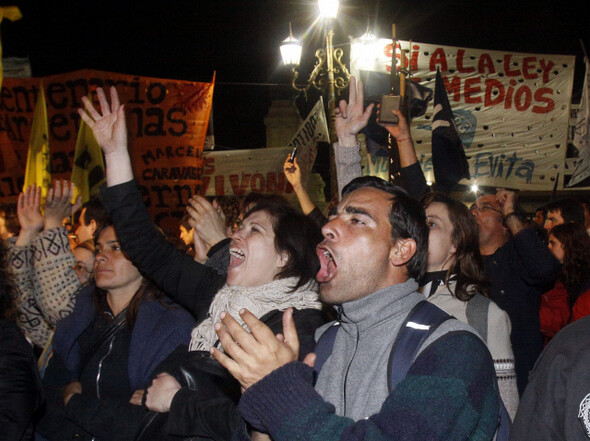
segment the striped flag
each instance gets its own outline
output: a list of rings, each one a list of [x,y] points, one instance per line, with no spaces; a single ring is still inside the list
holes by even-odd
[[[448,98],[440,70],[437,70],[434,99],[434,109],[432,127],[432,159],[437,191],[449,194],[460,180],[470,178],[469,167],[460,137],[459,137],[453,117],[453,113]]]
[[[43,82],[41,82],[33,116],[27,161],[25,175],[24,188],[30,185],[36,185],[42,187],[42,199],[44,199],[51,184],[51,168],[48,129],[47,112]]]

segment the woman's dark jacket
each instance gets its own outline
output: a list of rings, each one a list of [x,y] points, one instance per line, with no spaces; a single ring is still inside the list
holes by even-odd
[[[94,330],[100,322],[107,321],[98,313],[94,303],[94,286],[88,286],[78,293],[74,311],[58,323],[53,340],[53,354],[43,379],[44,389],[47,395],[48,409],[38,427],[38,432],[50,440],[93,439],[105,441],[132,440],[146,413],[145,408],[128,403],[132,394],[137,390],[149,387],[153,373],[158,365],[170,355],[178,345],[188,341],[195,320],[183,309],[166,299],[144,301],[140,304],[133,329],[124,326],[115,333],[112,339],[108,339],[97,349],[93,348],[93,341],[99,335]],[[62,387],[73,381],[81,381],[83,394],[75,394],[64,408],[62,405]],[[96,383],[100,382],[100,390],[110,391],[99,398]],[[100,371],[111,375],[102,374],[97,382],[96,373]]]
[[[33,427],[34,417],[42,402],[40,381],[31,346],[26,340],[19,328],[14,323],[1,319],[0,324],[0,441],[28,441],[33,439]]]

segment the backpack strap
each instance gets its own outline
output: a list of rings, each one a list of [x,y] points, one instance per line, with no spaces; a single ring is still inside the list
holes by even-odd
[[[390,392],[404,379],[416,356],[420,348],[429,335],[437,329],[440,324],[452,317],[448,314],[428,301],[424,300],[415,305],[408,315],[398,334],[392,348],[388,364],[388,389]]]
[[[334,324],[325,330],[323,334],[319,337],[314,351],[316,355],[316,361],[315,359],[314,370],[317,377],[322,368],[325,362],[330,355],[332,351],[338,329],[339,329],[340,323],[336,321]]]

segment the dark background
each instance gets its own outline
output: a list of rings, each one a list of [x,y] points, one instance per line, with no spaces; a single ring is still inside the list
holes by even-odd
[[[289,85],[290,73],[280,65],[279,45],[288,35],[288,22],[292,22],[295,36],[301,39],[305,32],[302,77],[306,77],[313,65],[313,53],[323,42],[321,32],[314,24],[317,13],[316,0],[229,1],[210,0],[126,1],[29,0],[12,2],[0,1],[2,5],[18,5],[24,17],[14,24],[5,19],[2,23],[2,40],[5,56],[29,56],[35,77],[88,68],[145,76],[196,81],[210,81],[215,70],[217,75],[214,98],[214,127],[217,148],[256,148],[265,145],[264,119],[272,99],[296,97]],[[590,5],[588,1],[566,2],[547,1],[409,0],[382,1],[343,0],[340,7],[335,42],[348,51],[348,35],[359,37],[369,26],[378,37],[390,37],[391,23],[397,23],[397,38],[427,43],[509,51],[576,55],[576,76],[573,101],[579,101],[584,73],[583,54],[579,40],[583,39],[589,49]],[[297,101],[301,109],[315,102],[317,95],[312,94],[307,101],[301,96]]]

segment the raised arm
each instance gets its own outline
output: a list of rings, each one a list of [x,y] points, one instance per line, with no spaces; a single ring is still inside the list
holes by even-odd
[[[102,87],[97,89],[97,96],[100,104],[101,114],[96,110],[93,105],[86,97],[81,97],[86,111],[78,108],[78,112],[84,121],[92,130],[96,140],[101,147],[105,155],[106,177],[108,187],[133,180],[133,172],[127,146],[127,133],[124,109],[124,105],[120,104],[118,95],[115,87],[110,87],[111,102],[110,107]]]
[[[295,157],[293,162],[290,161],[290,156],[289,154],[284,163],[283,169],[287,179],[293,188],[301,207],[303,214],[307,215],[311,213],[316,207],[309,196],[301,181],[301,170]]]
[[[79,110],[80,115],[93,131],[95,137],[105,154],[107,183],[108,188],[101,190],[104,205],[108,210],[114,224],[117,235],[125,251],[137,267],[179,303],[190,311],[199,322],[204,318],[212,298],[224,281],[214,270],[199,263],[183,253],[165,239],[155,228],[135,183],[127,146],[127,134],[124,111],[124,106],[120,104],[115,87],[110,89],[111,103],[110,106],[103,90],[99,88],[97,93],[100,104],[100,114],[88,99],[83,99],[86,111]]]
[[[20,232],[16,240],[15,245],[24,247],[31,245],[37,235],[43,227],[44,223],[44,218],[40,211],[41,187],[30,185],[19,195],[17,203],[17,215],[21,228]]]
[[[17,323],[28,339],[40,347],[44,347],[51,335],[52,328],[45,318],[35,300],[35,290],[34,286],[35,272],[33,264],[35,254],[33,244],[43,226],[44,219],[40,211],[41,188],[36,186],[29,186],[18,196],[17,209],[17,214],[21,228],[19,235],[14,243],[7,241],[7,262],[13,277],[17,294],[15,301],[18,313]]]
[[[396,141],[397,146],[400,159],[401,173],[404,183],[405,188],[414,198],[419,198],[430,190],[426,183],[425,177],[418,161],[412,138],[409,124],[403,113],[397,109],[392,112],[398,117],[398,125],[381,124],[391,135]]]
[[[357,82],[355,78],[351,76],[349,90],[349,101],[341,100],[338,107],[335,110],[335,126],[338,142],[335,146],[335,150],[338,184],[338,191],[340,195],[343,187],[354,178],[361,176],[359,147],[357,135],[367,124],[374,106],[372,103],[364,110],[364,98],[363,85],[361,81]]]
[[[74,268],[76,261],[71,250],[67,231],[62,225],[63,218],[67,217],[77,210],[81,204],[80,199],[74,204],[70,202],[74,192],[74,184],[65,180],[58,181],[48,191],[44,211],[44,231],[36,237],[34,244],[35,251],[34,262],[35,271],[34,284],[35,301],[48,322],[53,326],[60,320],[72,312],[75,302],[76,294],[82,286]]]

